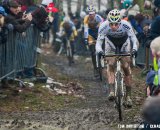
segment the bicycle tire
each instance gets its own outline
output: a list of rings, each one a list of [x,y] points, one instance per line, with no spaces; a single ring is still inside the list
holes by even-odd
[[[123,120],[122,113],[122,101],[123,97],[122,92],[122,86],[121,81],[122,79],[121,72],[117,72],[116,78],[117,82],[117,90],[115,90],[116,92],[115,98],[115,102],[117,106],[117,108],[119,115],[119,120],[122,121]]]
[[[73,58],[72,53],[71,44],[69,40],[67,40],[67,53],[68,63],[70,67],[72,63],[72,56]]]
[[[56,53],[58,53],[60,51],[62,44],[63,43],[55,42],[53,47],[53,51]]]
[[[98,58],[98,69],[100,81],[104,80],[103,79],[102,74],[102,68],[103,70],[101,63],[101,58]]]

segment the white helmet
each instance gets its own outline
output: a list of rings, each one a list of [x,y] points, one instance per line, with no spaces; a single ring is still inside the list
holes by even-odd
[[[64,17],[63,21],[65,22],[69,22],[70,21],[70,17],[69,16],[65,16],[67,17]]]
[[[83,10],[80,14],[80,17],[83,19],[86,15],[86,14]]]
[[[89,5],[87,8],[87,12],[90,14],[94,14],[96,11],[95,7],[93,5]]]
[[[111,23],[119,23],[121,20],[120,11],[116,9],[112,10],[111,10],[108,15],[108,21]]]

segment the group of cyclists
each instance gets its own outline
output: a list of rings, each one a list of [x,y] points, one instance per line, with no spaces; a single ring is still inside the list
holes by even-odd
[[[83,20],[84,28],[84,42],[89,48],[91,56],[93,67],[94,72],[94,76],[98,78],[99,74],[96,62],[96,55],[100,56],[104,56],[106,55],[115,53],[119,53],[123,54],[130,53],[135,56],[137,55],[138,45],[138,41],[130,23],[126,20],[122,20],[120,13],[121,12],[117,9],[110,10],[108,14],[107,19],[104,20],[101,16],[96,13],[96,9],[93,5],[89,5],[87,9],[88,15],[87,13]],[[132,106],[131,93],[131,67],[130,69],[131,58],[129,57],[124,57],[122,60],[122,67],[124,72],[124,76],[126,89],[126,102],[127,106],[131,107]],[[109,86],[109,94],[108,99],[113,101],[114,97],[114,83],[115,59],[110,57],[106,57],[108,58],[105,58],[105,62],[108,66],[105,71],[105,78],[108,82]],[[74,43],[74,37],[77,37],[77,33],[74,24],[68,16],[66,17],[65,17],[60,27],[60,32],[62,33],[63,31],[67,33],[67,35],[70,35],[70,37]],[[118,50],[119,48],[119,52],[117,52]],[[73,49],[73,53],[74,55],[74,51]],[[74,44],[71,45],[74,46]]]
[[[104,66],[108,66],[103,68],[103,75],[108,84],[109,92],[108,99],[112,101],[115,99],[115,95],[114,91],[115,87],[115,67],[116,61],[115,57],[105,57],[106,55],[115,54],[130,54],[131,56],[122,57],[121,61],[122,65],[121,67],[123,70],[124,76],[125,90],[125,102],[126,106],[131,107],[133,105],[131,97],[132,79],[131,69],[131,65],[132,57],[136,57],[139,46],[139,42],[144,41],[144,35],[147,35],[149,27],[151,28],[149,33],[153,38],[153,33],[157,35],[158,30],[158,26],[159,17],[155,19],[151,26],[148,25],[151,24],[150,19],[146,20],[144,24],[144,28],[147,28],[147,31],[143,31],[140,27],[140,21],[142,21],[142,16],[138,10],[137,13],[136,18],[139,18],[137,26],[134,18],[132,17],[127,17],[128,10],[121,9],[123,10],[114,9],[108,10],[107,9],[105,19],[96,12],[95,6],[89,5],[86,10],[87,14],[83,13],[81,17],[83,21],[84,40],[83,42],[89,49],[92,61],[94,77],[99,77],[99,72],[97,64],[97,57],[104,57]],[[78,35],[75,24],[74,23],[69,16],[66,16],[60,26],[60,30],[61,34],[64,31],[70,37],[73,54],[74,54],[74,47],[75,41]],[[153,78],[153,74],[155,75],[155,71],[151,76],[150,75],[146,78],[151,77]],[[151,43],[150,39],[148,44],[146,40],[146,46]],[[146,4],[152,4],[147,1]],[[151,5],[144,5],[148,7]],[[140,41],[140,37],[141,39],[143,41]],[[127,6],[130,8],[130,5]],[[160,12],[158,7],[158,11]],[[130,12],[131,14],[134,12]],[[134,7],[137,8],[137,6]],[[74,59],[73,62],[74,64]]]

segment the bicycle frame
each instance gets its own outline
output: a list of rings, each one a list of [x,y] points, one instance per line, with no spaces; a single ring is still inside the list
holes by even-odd
[[[125,94],[124,93],[124,77],[123,72],[121,66],[121,58],[124,56],[131,56],[131,54],[114,54],[112,55],[107,55],[104,57],[115,57],[116,61],[116,65],[115,80],[115,92],[114,90],[115,98],[115,102],[117,106],[117,109],[119,113],[119,120],[122,121],[122,108],[123,98]]]
[[[121,57],[117,57],[116,60],[116,68],[115,77],[117,77],[118,73],[118,71],[121,75],[121,88],[122,86],[121,90],[122,94],[121,96],[124,96],[124,78],[123,74],[124,76],[121,66]],[[117,96],[117,90],[118,86],[117,82],[117,78],[115,78],[115,96]]]
[[[59,52],[58,50],[57,55],[60,55],[64,49],[65,51],[66,49],[66,54],[68,59],[69,65],[70,66],[71,66],[73,59],[73,55],[72,50],[73,52],[71,45],[71,40],[70,39],[71,35],[66,35],[68,34],[64,33],[61,35],[57,33],[58,38],[56,39],[59,43],[60,42]]]

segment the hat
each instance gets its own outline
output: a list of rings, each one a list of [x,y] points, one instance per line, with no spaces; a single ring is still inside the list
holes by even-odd
[[[54,1],[52,0],[42,0],[42,3],[40,4],[47,5],[48,5]]]
[[[8,6],[11,7],[16,8],[20,5],[16,2],[17,1],[12,0],[8,1]]]
[[[0,7],[0,14],[3,14],[1,15],[6,16],[8,14],[4,11],[6,10],[1,6]]]
[[[139,5],[135,4],[137,5],[135,5],[128,11],[128,15],[132,15],[135,16],[140,13],[140,9]]]

